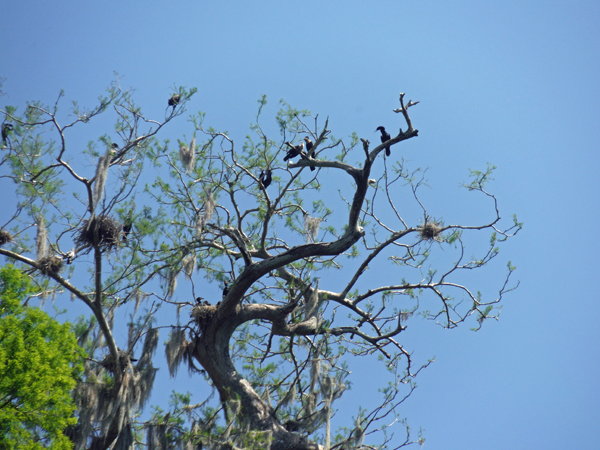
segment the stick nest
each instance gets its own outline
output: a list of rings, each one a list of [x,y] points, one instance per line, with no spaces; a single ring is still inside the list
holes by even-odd
[[[123,373],[127,370],[129,363],[137,361],[137,359],[132,358],[128,353],[118,348],[118,352],[120,369]],[[111,373],[115,373],[114,366],[114,360],[109,352],[99,364]]]
[[[0,229],[0,246],[4,245],[4,244],[12,242],[13,238],[13,236],[8,232],[3,229]]]
[[[217,306],[211,305],[199,305],[201,306],[196,306],[192,309],[191,316],[196,322],[199,326],[202,331],[204,331],[212,319],[217,310]]]
[[[422,239],[429,240],[439,240],[442,229],[437,223],[433,222],[427,222],[420,227],[419,228],[419,233]]]
[[[97,244],[108,249],[115,248],[119,245],[122,231],[122,225],[114,219],[105,215],[101,215],[89,220],[84,221],[79,235],[76,239],[76,244],[79,246],[84,246],[93,245],[95,242],[95,230],[97,230]]]
[[[61,257],[57,256],[46,256],[37,261],[40,266],[40,270],[43,275],[48,276],[52,275],[56,275],[62,270],[63,266],[63,261]]]

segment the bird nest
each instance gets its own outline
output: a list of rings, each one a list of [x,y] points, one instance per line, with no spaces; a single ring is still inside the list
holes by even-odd
[[[439,240],[442,229],[437,223],[433,222],[427,222],[419,228],[419,233],[422,239],[429,240]]]
[[[4,244],[12,242],[13,236],[8,232],[3,229],[0,229],[0,246],[4,245]]]
[[[48,276],[52,275],[56,275],[62,270],[63,266],[63,261],[61,257],[57,256],[46,256],[37,261],[40,266],[40,270],[43,275]]]
[[[118,348],[119,363],[121,372],[126,372],[129,363],[137,361],[137,359],[132,358],[128,353]],[[99,364],[111,373],[115,373],[114,366],[114,360],[109,352]]]
[[[114,219],[105,215],[101,215],[88,220],[84,221],[79,236],[76,237],[76,244],[79,246],[86,246],[96,244],[106,248],[110,249],[119,245],[122,229],[122,225]],[[97,229],[97,241],[95,241],[95,232]]]
[[[190,315],[196,322],[202,331],[208,326],[217,310],[217,306],[209,305],[200,305],[194,307]]]

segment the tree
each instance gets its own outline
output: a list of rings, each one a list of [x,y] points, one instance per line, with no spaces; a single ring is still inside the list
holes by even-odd
[[[75,407],[71,394],[82,368],[81,360],[82,354],[69,323],[62,324],[51,318],[43,311],[35,307],[24,308],[21,304],[33,290],[28,278],[11,264],[0,269],[0,449],[35,449],[50,448],[58,450],[72,448],[72,444],[63,432],[67,426],[77,422],[73,414]]]
[[[75,104],[70,121],[60,115],[58,105],[29,104],[20,116],[14,106],[1,111],[13,129],[2,159],[4,177],[15,182],[19,203],[5,230],[14,234],[12,247],[0,249],[2,255],[29,268],[40,293],[51,295],[67,292],[87,306],[92,316],[78,323],[78,337],[87,354],[84,375],[76,390],[78,424],[68,432],[77,449],[133,448],[251,448],[292,449],[401,447],[418,441],[408,433],[400,440],[386,429],[401,404],[414,388],[413,379],[420,370],[397,338],[415,312],[452,329],[474,315],[477,327],[497,313],[496,307],[510,287],[509,280],[515,268],[509,264],[498,295],[490,299],[460,283],[465,273],[485,267],[498,253],[498,245],[522,228],[516,219],[502,228],[496,198],[485,189],[494,168],[474,172],[467,189],[490,200],[491,218],[476,226],[445,224],[425,208],[417,194],[424,182],[423,171],[411,170],[399,156],[399,143],[417,136],[408,112],[417,103],[400,96],[397,112],[407,127],[373,149],[369,141],[352,135],[349,142],[333,137],[327,121],[283,103],[276,119],[280,138],[274,140],[260,119],[267,97],[261,99],[252,132],[240,149],[229,134],[204,126],[205,114],[191,115],[190,136],[180,136],[174,150],[169,140],[157,140],[164,127],[184,113],[195,91],[182,88],[165,98],[165,119],[148,119],[129,93],[113,85],[97,107],[87,110]],[[357,409],[353,423],[332,431],[333,404],[350,388],[349,360],[380,356],[381,370],[389,374],[389,384],[381,388],[380,406],[370,410]],[[173,377],[183,364],[198,383],[209,383],[215,394],[194,405],[189,395],[174,392],[169,410],[157,407],[147,420],[138,415],[148,402],[156,371],[156,352],[160,329],[169,333],[164,352]],[[83,156],[71,144],[81,126],[103,114],[115,118],[114,133],[90,142]],[[487,231],[490,239],[477,258],[465,257],[469,233]],[[126,342],[120,342],[113,328],[122,311],[131,311]],[[395,205],[393,190],[403,185],[418,209]],[[369,268],[391,270],[388,285],[369,284]],[[441,248],[447,251],[437,271],[428,262]],[[169,307],[178,311],[173,323],[161,323]],[[313,144],[308,154],[299,143],[305,134]],[[26,230],[36,230],[36,253]],[[282,161],[293,147],[298,160]],[[148,171],[155,177],[143,186]],[[178,280],[185,275],[186,285],[178,287]]]

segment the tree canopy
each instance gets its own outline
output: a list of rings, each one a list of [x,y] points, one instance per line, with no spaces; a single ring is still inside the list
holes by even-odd
[[[335,138],[327,120],[282,102],[274,125],[263,123],[262,112],[268,100],[262,98],[250,133],[240,146],[232,134],[206,126],[203,112],[191,115],[188,131],[177,137],[177,145],[165,137],[167,125],[184,114],[196,90],[181,88],[164,97],[164,119],[148,118],[131,95],[114,84],[92,109],[74,104],[68,116],[59,111],[61,95],[54,105],[28,104],[22,113],[13,105],[1,110],[8,128],[1,162],[3,183],[13,182],[19,199],[3,229],[1,255],[29,270],[37,294],[64,299],[63,292],[87,307],[90,315],[77,323],[77,337],[87,356],[81,380],[74,391],[78,422],[67,433],[76,449],[135,448],[269,448],[273,449],[396,448],[423,441],[405,425],[400,438],[398,407],[410,394],[420,369],[400,339],[415,313],[451,329],[470,319],[476,329],[497,314],[500,301],[515,285],[509,282],[515,269],[510,263],[497,289],[476,290],[466,284],[478,282],[470,273],[482,269],[499,254],[499,245],[522,228],[517,219],[501,221],[497,199],[487,188],[494,166],[472,173],[466,188],[489,203],[478,224],[447,224],[421,201],[418,190],[426,183],[423,171],[403,161],[400,143],[419,136],[408,111],[419,103],[399,97],[397,134],[390,126],[375,145],[354,134],[348,139]],[[381,387],[379,406],[366,410],[357,407],[352,422],[332,430],[336,402],[351,388],[352,378],[348,365],[354,358],[376,361],[390,382]],[[173,393],[170,405],[156,406],[152,415],[140,415],[150,400],[156,373],[160,332],[168,340],[163,348],[167,367],[173,377],[183,365],[193,381],[212,387],[212,394],[194,404],[189,394]],[[105,117],[114,120],[114,131],[90,141],[84,151],[72,144],[96,120],[106,128]],[[370,273],[386,271],[388,283],[375,285]],[[486,232],[484,245],[469,236]],[[127,311],[130,315],[126,325],[119,321]],[[168,311],[174,311],[176,319],[167,322]]]
[[[71,393],[82,370],[82,353],[69,323],[61,324],[37,307],[24,307],[22,303],[28,296],[36,291],[23,273],[10,264],[0,269],[0,449],[32,449],[51,448],[56,450],[73,448],[71,442],[63,432],[68,426],[77,423],[73,414],[75,406]]]

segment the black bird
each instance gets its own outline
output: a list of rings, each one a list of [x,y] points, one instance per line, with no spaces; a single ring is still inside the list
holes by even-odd
[[[117,143],[113,143],[112,146],[112,148],[116,150],[117,149],[119,149],[119,145]]]
[[[290,148],[287,152],[286,156],[284,157],[284,161],[286,161],[300,155],[301,157],[305,158],[306,156],[303,151],[304,145],[303,141],[299,145],[294,146],[288,142],[284,143],[290,147]]]
[[[391,139],[391,138],[390,134],[386,132],[384,127],[383,126],[379,126],[376,130],[381,132],[381,142],[384,143]],[[386,149],[386,156],[390,156],[391,152],[389,145]]]
[[[271,169],[267,169],[266,171],[261,172],[260,177],[259,175],[259,180],[265,190],[271,183],[272,181],[272,171]]]
[[[305,146],[307,151],[307,155],[310,157],[313,157],[314,155],[315,154],[311,153],[311,149],[313,148],[313,143],[307,135],[305,138],[304,136]]]
[[[313,143],[307,135],[304,139],[305,143],[305,147],[307,151],[307,157],[310,159],[314,159]],[[315,167],[311,165],[309,170],[314,171]]]
[[[174,110],[176,106],[177,106],[181,99],[181,96],[178,94],[174,94],[168,101],[168,106],[173,106],[173,110]]]
[[[227,281],[224,281],[224,285],[225,285],[223,289],[223,297],[226,297],[229,291],[229,289]]]
[[[195,301],[196,301],[197,306],[210,306],[210,303],[202,298],[203,297],[197,297]]]
[[[13,125],[9,123],[6,123],[2,125],[2,129],[1,131],[3,142],[6,143],[6,141],[10,132],[13,130]]]
[[[130,212],[122,228],[123,235],[122,240],[126,242],[128,234],[132,231],[133,223],[132,212]]]

